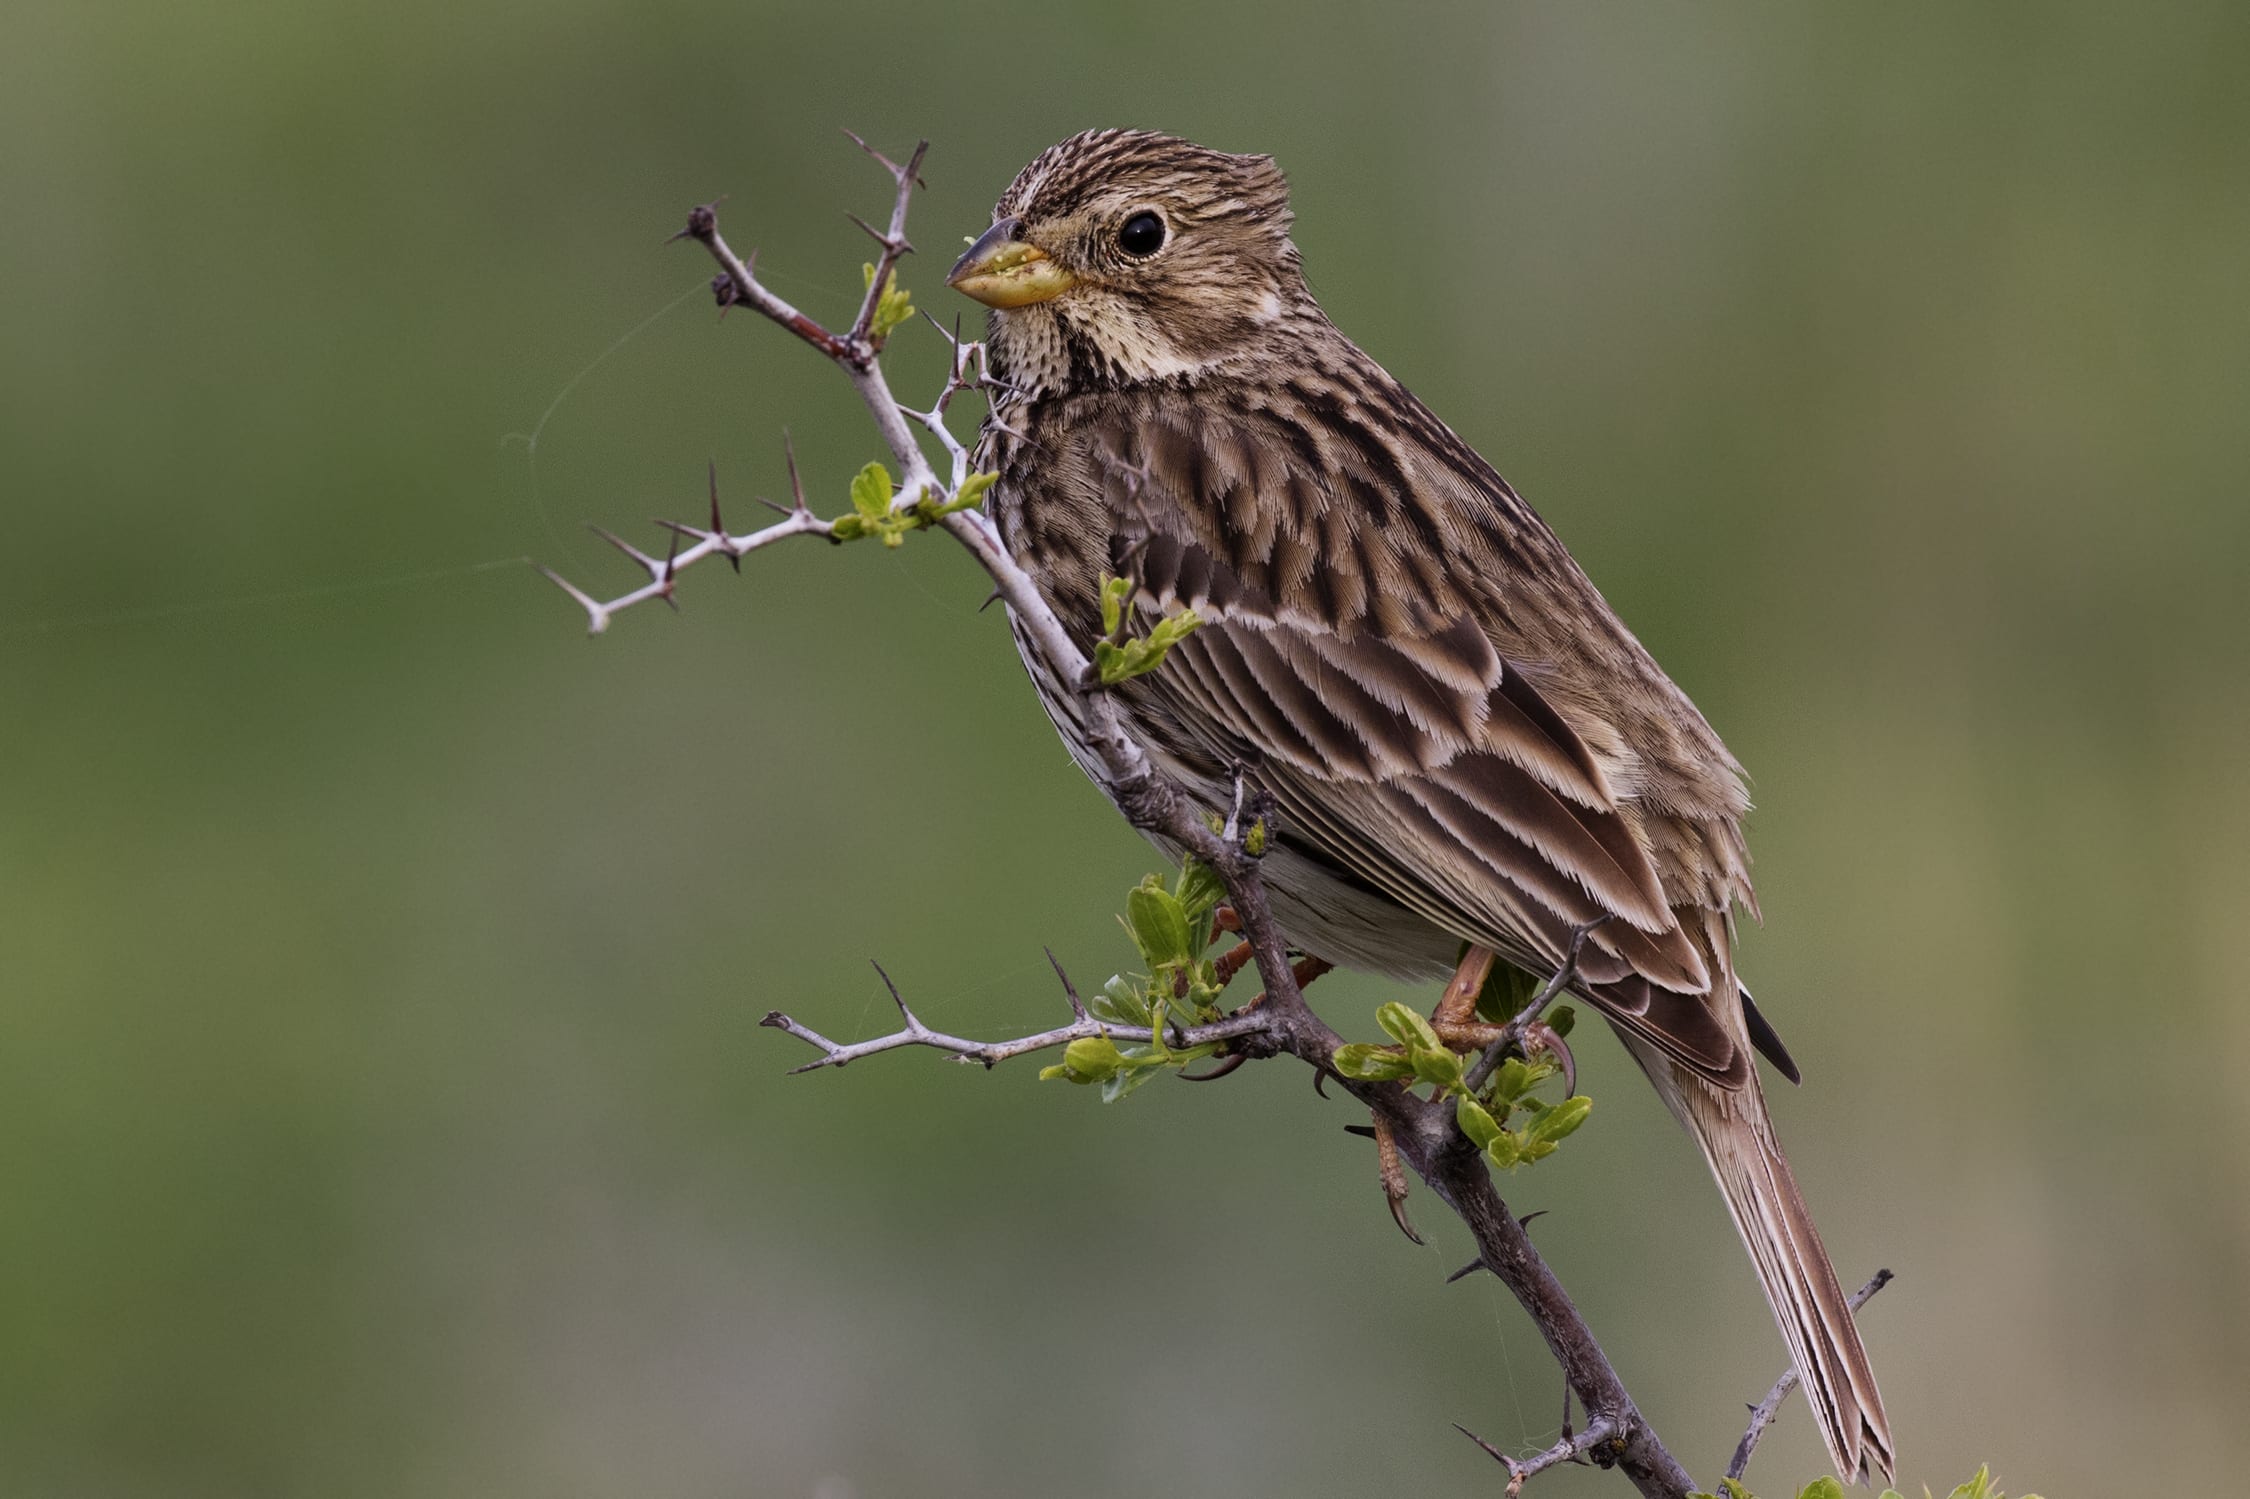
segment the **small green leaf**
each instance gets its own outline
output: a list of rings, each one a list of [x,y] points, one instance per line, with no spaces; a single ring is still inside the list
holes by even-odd
[[[1162,619],[1148,637],[1129,640],[1121,644],[1106,638],[1096,642],[1094,657],[1099,676],[1105,685],[1114,685],[1157,669],[1172,645],[1201,623],[1190,609]]]
[[[1157,669],[1171,647],[1201,624],[1193,609],[1180,610],[1157,621],[1144,638],[1125,638],[1126,606],[1136,588],[1131,579],[1104,575],[1099,596],[1103,622],[1103,638],[1097,641],[1093,655],[1099,677],[1105,685],[1113,685]]]
[[[886,274],[883,291],[878,297],[869,330],[872,340],[879,346],[896,327],[911,319],[913,312],[910,293],[898,286],[895,268]],[[863,262],[863,288],[873,287],[876,267]]]
[[[1200,919],[1214,911],[1227,897],[1224,883],[1212,868],[1191,856],[1184,861],[1175,889],[1179,900],[1191,919]]]
[[[1468,1138],[1481,1150],[1487,1149],[1502,1133],[1500,1126],[1477,1100],[1464,1093],[1457,1101],[1456,1110],[1458,1124]]]
[[[1193,959],[1187,915],[1179,900],[1155,882],[1152,875],[1150,881],[1134,888],[1127,897],[1128,923],[1135,941],[1144,959],[1153,968],[1189,962]]]
[[[1568,1005],[1555,1005],[1545,1013],[1544,1020],[1557,1036],[1567,1038],[1571,1032],[1576,1018],[1574,1009]]]
[[[1821,1477],[1801,1490],[1798,1499],[1845,1499],[1845,1492],[1840,1482],[1833,1477]]]
[[[1075,1040],[1065,1049],[1065,1063],[1074,1073],[1090,1079],[1107,1076],[1124,1064],[1124,1058],[1114,1043],[1105,1036]]]
[[[1131,981],[1121,975],[1113,975],[1090,1003],[1090,1010],[1096,1018],[1111,1024],[1138,1026],[1150,1026],[1152,1018],[1145,996]]]
[[[1491,1096],[1495,1102],[1512,1108],[1534,1083],[1531,1070],[1525,1062],[1518,1058],[1511,1057],[1504,1061],[1492,1078]]]
[[[1578,1129],[1585,1121],[1591,1110],[1591,1099],[1583,1095],[1576,1095],[1556,1105],[1540,1110],[1526,1131],[1527,1141],[1552,1146]]]
[[[976,507],[995,475],[971,475],[952,496],[941,500],[934,495],[926,495],[910,507],[914,525],[922,527],[933,526],[943,518]]]
[[[1201,620],[1192,608],[1184,608],[1161,619],[1150,630],[1145,638],[1151,650],[1160,655],[1199,627]]]
[[[1485,1155],[1497,1169],[1511,1170],[1521,1161],[1521,1154],[1516,1137],[1509,1132],[1501,1131],[1484,1147]]]
[[[948,504],[947,509],[966,509],[981,503],[986,493],[996,482],[999,476],[997,472],[975,472],[968,475],[956,490],[952,499]]]
[[[1378,1008],[1377,1017],[1379,1025],[1400,1044],[1416,1050],[1443,1050],[1442,1044],[1423,1016],[1408,1006],[1397,1002],[1389,1002]]]
[[[867,522],[877,522],[887,518],[891,508],[893,488],[887,469],[881,463],[870,462],[853,478],[850,488],[850,497],[857,515]]]
[[[1134,588],[1131,579],[1104,574],[1100,587],[1100,600],[1104,636],[1116,636],[1122,625],[1124,604]]]
[[[1113,1103],[1129,1095],[1165,1069],[1165,1063],[1151,1059],[1145,1062],[1138,1058],[1128,1056],[1127,1065],[1103,1080],[1101,1098],[1104,1103]]]
[[[1447,1048],[1431,1049],[1415,1047],[1411,1054],[1414,1071],[1419,1081],[1431,1084],[1443,1091],[1453,1091],[1463,1088],[1465,1073],[1462,1058]]]
[[[1105,1081],[1126,1065],[1126,1060],[1115,1045],[1106,1037],[1083,1037],[1072,1042],[1065,1048],[1063,1064],[1042,1070],[1041,1080],[1060,1077],[1081,1085]]]
[[[1366,1043],[1351,1043],[1337,1048],[1329,1064],[1340,1075],[1349,1079],[1367,1081],[1391,1081],[1414,1076],[1413,1063],[1398,1050]]]
[[[1190,949],[1199,953],[1209,947],[1215,935],[1214,916],[1217,908],[1226,898],[1226,888],[1214,870],[1191,856],[1185,859],[1175,887],[1175,894],[1190,924]]]

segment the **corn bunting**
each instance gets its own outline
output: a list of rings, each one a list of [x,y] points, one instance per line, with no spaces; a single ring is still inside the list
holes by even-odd
[[[1574,931],[1594,921],[1572,988],[1602,1013],[1705,1155],[1753,1262],[1842,1475],[1890,1474],[1893,1451],[1880,1397],[1848,1305],[1771,1127],[1752,1048],[1794,1079],[1795,1068],[1733,973],[1731,908],[1755,909],[1741,825],[1748,803],[1739,766],[1697,710],[1624,626],[1552,532],[1485,461],[1327,319],[1303,280],[1283,175],[1269,157],[1220,153],[1156,133],[1108,130],[1081,134],[1038,155],[999,200],[994,223],[953,268],[951,284],[992,308],[987,348],[999,383],[976,465],[999,474],[990,509],[1009,549],[1090,654],[1104,573],[1132,578],[1134,605],[1150,617],[1189,606],[1205,621],[1152,672],[1118,689],[1130,729],[1153,760],[1212,808],[1228,806],[1239,776],[1277,808],[1277,835],[1263,866],[1273,911],[1291,943],[1316,959],[1415,980],[1451,975],[1472,1000],[1493,957],[1539,975],[1562,965]],[[1075,694],[1019,630],[1028,672],[1077,762],[1100,783],[1103,767],[1084,747]]]

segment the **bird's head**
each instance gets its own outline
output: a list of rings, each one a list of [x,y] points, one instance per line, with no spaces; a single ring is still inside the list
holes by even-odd
[[[948,284],[993,308],[991,343],[1010,383],[1045,391],[1095,389],[1187,378],[1246,355],[1311,306],[1290,234],[1286,179],[1270,157],[1217,152],[1168,135],[1103,129],[1076,136],[1045,151],[1028,165],[998,202],[992,227],[968,249],[950,273]]]

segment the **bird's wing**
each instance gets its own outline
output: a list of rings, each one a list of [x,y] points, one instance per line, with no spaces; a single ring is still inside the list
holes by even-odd
[[[1535,970],[1560,964],[1573,928],[1602,917],[1579,961],[1584,989],[1620,1022],[1713,1080],[1740,1082],[1748,1061],[1708,999],[1717,958],[1698,939],[1705,923],[1680,919],[1698,901],[1666,888],[1636,803],[1617,786],[1619,757],[1601,752],[1554,707],[1542,681],[1547,664],[1508,657],[1491,614],[1506,607],[1509,570],[1523,564],[1468,519],[1401,502],[1397,485],[1417,482],[1325,430],[1319,438],[1226,425],[1190,405],[1142,403],[1087,427],[1076,480],[1098,485],[1115,524],[1111,570],[1136,580],[1136,602],[1150,614],[1191,606],[1205,622],[1155,672],[1128,685],[1140,717],[1178,763],[1242,767],[1278,801],[1283,837],[1436,925]],[[1464,575],[1465,561],[1498,577]]]

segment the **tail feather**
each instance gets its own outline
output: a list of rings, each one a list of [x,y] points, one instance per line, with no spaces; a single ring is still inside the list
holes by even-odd
[[[1893,1446],[1879,1391],[1847,1300],[1774,1134],[1757,1079],[1736,1090],[1718,1086],[1629,1034],[1628,1045],[1669,1106],[1701,1148],[1749,1254],[1838,1471],[1847,1481],[1890,1480],[1894,1471]]]

